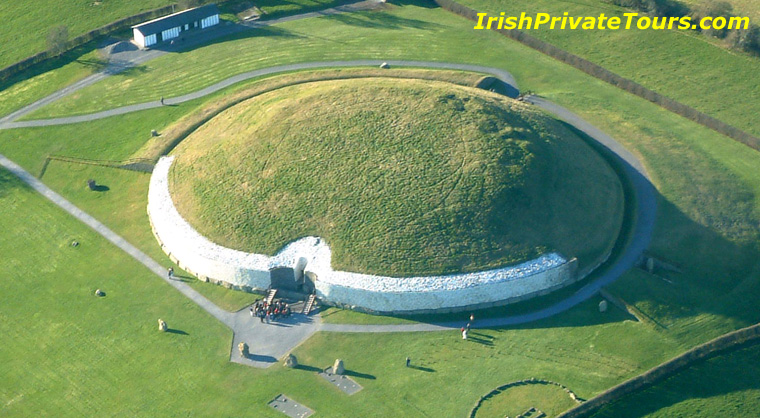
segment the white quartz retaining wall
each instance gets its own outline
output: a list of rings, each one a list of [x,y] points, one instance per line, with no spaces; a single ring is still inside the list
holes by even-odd
[[[219,246],[201,235],[181,216],[174,205],[169,191],[168,176],[174,157],[163,157],[156,165],[151,178],[147,208],[153,231],[165,252],[184,269],[205,281],[209,280],[231,287],[248,290],[269,288],[271,281],[270,269],[278,267],[296,268],[305,264],[304,270],[316,277],[315,285],[318,298],[328,303],[377,312],[441,311],[467,307],[492,305],[524,299],[562,287],[576,281],[576,259],[568,260],[556,253],[546,254],[518,265],[479,272],[439,276],[397,278],[339,271],[331,269],[331,252],[329,246],[318,237],[305,237],[291,243],[274,256],[247,253]]]

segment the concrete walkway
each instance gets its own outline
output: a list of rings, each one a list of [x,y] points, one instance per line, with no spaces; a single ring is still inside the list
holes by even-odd
[[[98,221],[50,189],[29,173],[0,154],[0,164],[51,201],[90,227],[134,258],[234,331],[230,357],[231,361],[257,367],[268,367],[319,330],[333,332],[414,332],[458,329],[465,322],[432,324],[376,325],[322,324],[318,316],[306,317],[296,313],[291,319],[275,324],[261,324],[257,318],[251,318],[247,309],[234,313],[224,311],[182,281],[168,279],[165,268]],[[637,195],[637,215],[630,243],[615,265],[602,276],[589,283],[570,297],[554,305],[532,313],[509,317],[484,319],[476,321],[475,328],[485,328],[515,325],[547,318],[565,311],[595,295],[599,289],[611,283],[632,267],[650,241],[656,213],[656,194],[641,163],[619,143],[568,110],[539,97],[531,96],[525,100],[556,115],[606,147],[620,159]],[[167,51],[150,50],[121,56],[116,64],[105,71],[89,77],[35,103],[0,119],[0,129],[55,125],[82,122],[162,106],[158,101],[128,106],[87,115],[34,121],[13,122],[18,118],[112,74],[167,53]],[[202,97],[234,84],[254,77],[288,71],[330,67],[378,66],[380,61],[359,60],[353,61],[301,63],[257,70],[234,76],[201,90],[185,95],[164,100],[168,104],[176,104]],[[516,82],[509,72],[499,69],[466,64],[415,61],[386,61],[392,66],[421,67],[473,71],[494,75],[517,91]],[[253,24],[251,26],[277,23],[281,21],[346,12],[356,8],[374,7],[376,0],[362,2],[324,11]],[[237,346],[240,341],[248,343],[252,355],[248,358],[241,358]]]
[[[551,113],[591,137],[612,152],[622,164],[636,194],[637,202],[636,222],[631,233],[629,245],[614,265],[609,268],[604,274],[584,286],[571,296],[552,306],[526,314],[499,318],[477,319],[474,328],[494,328],[522,324],[548,318],[563,312],[593,297],[599,290],[615,281],[633,266],[643,252],[649,245],[653,232],[657,208],[656,191],[640,161],[620,144],[611,137],[567,109],[537,96],[528,96],[525,100]],[[433,324],[377,325],[323,324],[320,330],[334,332],[403,332],[436,331],[458,329],[467,321],[458,322]]]
[[[501,80],[515,92],[518,92],[516,81],[510,73],[501,69],[477,65],[439,62],[400,60],[352,60],[350,61],[332,61],[301,63],[277,66],[246,72],[226,79],[200,90],[180,96],[169,98],[165,98],[164,103],[168,105],[175,105],[207,96],[211,94],[246,80],[258,77],[294,71],[324,68],[347,67],[378,67],[381,63],[386,62],[392,67],[411,67],[443,69],[468,71],[489,74]],[[47,104],[76,90],[65,90],[65,94],[60,95],[54,94],[9,116],[6,121],[0,120],[0,129],[22,128],[61,125],[92,121],[109,117],[155,108],[162,107],[160,100],[126,106],[85,115],[26,121],[10,121],[11,116],[19,117],[38,108],[38,103]]]
[[[212,29],[174,45],[164,45],[159,49],[139,50],[136,46],[131,50],[108,54],[108,64],[102,71],[95,73],[25,107],[0,118],[0,129],[56,125],[93,120],[101,118],[160,106],[160,102],[156,101],[149,106],[143,105],[137,108],[131,107],[125,111],[109,113],[102,116],[79,120],[63,118],[63,122],[37,125],[17,124],[10,123],[49,104],[97,82],[111,75],[118,74],[143,63],[169,53],[181,51],[204,44],[211,40],[241,32],[296,20],[347,13],[377,8],[384,2],[380,0],[363,0],[333,8],[268,20],[247,22],[240,24],[225,22]],[[177,101],[166,101],[167,104],[177,104],[191,99]],[[109,49],[105,47],[104,52]]]

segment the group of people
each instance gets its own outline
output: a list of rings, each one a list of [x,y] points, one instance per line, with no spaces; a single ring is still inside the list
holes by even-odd
[[[257,301],[250,309],[251,317],[258,317],[262,323],[273,321],[279,318],[284,318],[290,316],[291,310],[288,304],[281,300],[276,300],[269,304],[265,301]]]

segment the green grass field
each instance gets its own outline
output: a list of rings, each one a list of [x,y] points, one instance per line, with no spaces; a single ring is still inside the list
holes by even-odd
[[[170,0],[146,0],[138,2],[123,0],[82,1],[78,0],[40,0],[32,2],[3,2],[0,6],[0,14],[8,24],[0,34],[0,68],[47,49],[47,39],[48,29],[62,24],[67,27],[70,38],[83,34],[93,29],[124,17],[171,4]]]
[[[277,55],[264,50],[258,60],[231,60],[233,49],[223,42],[200,49],[221,59],[218,67],[190,60],[188,73],[172,81],[171,88],[187,92],[232,73],[277,63],[310,60],[319,55],[308,47],[323,47],[327,57],[420,55],[416,58],[480,62],[512,70],[520,85],[569,108],[618,139],[643,160],[659,191],[658,225],[651,251],[682,266],[682,274],[661,273],[669,281],[637,271],[627,273],[611,290],[652,318],[652,323],[635,323],[614,310],[608,318],[598,315],[595,299],[558,317],[512,329],[482,331],[481,342],[463,343],[456,333],[359,335],[319,333],[295,351],[302,365],[324,368],[340,356],[366,389],[349,399],[307,370],[286,370],[277,365],[263,372],[228,363],[229,332],[130,259],[0,170],[0,253],[0,273],[7,278],[0,285],[1,294],[13,296],[12,302],[0,304],[0,363],[0,416],[27,416],[32,413],[56,415],[239,415],[276,416],[264,403],[283,392],[326,416],[465,415],[478,398],[498,385],[537,376],[564,384],[586,399],[713,336],[760,321],[754,301],[760,296],[758,254],[760,215],[760,155],[731,140],[494,34],[472,32],[470,23],[439,10],[406,5],[380,13],[352,15],[339,19],[317,19],[278,26],[301,35],[300,42],[274,43]],[[189,104],[66,127],[0,131],[0,152],[39,175],[47,153],[58,153],[74,157],[120,159],[135,152],[148,140],[150,129],[162,129],[202,104]],[[156,258],[163,257],[144,223],[147,176],[138,173],[51,162],[42,180]],[[755,382],[760,372],[745,365],[757,356],[739,353],[739,357],[656,390],[662,394],[647,410],[615,405],[605,416],[647,416],[693,416],[697,411],[730,412],[735,416],[751,416],[757,410]],[[226,306],[241,306],[250,296],[207,285],[201,290]],[[140,102],[165,92],[135,89],[137,84],[118,93]],[[111,189],[99,196],[85,191],[84,180],[99,177]],[[189,335],[153,333],[158,316]],[[694,59],[680,58],[685,67],[695,68],[709,43],[694,42]],[[744,109],[725,109],[736,118],[749,119],[754,102],[737,97]],[[63,82],[59,69],[37,81],[41,90]],[[406,355],[433,372],[418,370],[412,375],[401,366]],[[731,82],[752,93],[755,84],[749,77],[733,77]],[[734,56],[707,61],[710,67],[732,68]],[[259,39],[230,41],[240,53]],[[649,46],[655,54],[669,49],[668,39]],[[91,293],[98,286],[108,292],[105,299],[96,299]],[[652,77],[650,88],[669,76],[664,72]],[[352,313],[342,319],[360,322],[366,317]],[[714,76],[722,86],[733,72]],[[710,388],[693,384],[710,375]],[[77,250],[68,246],[72,238],[84,243]],[[157,62],[168,70],[172,61],[148,62],[149,69]],[[117,101],[89,106],[101,111]],[[198,50],[177,56],[200,58]]]
[[[760,131],[752,115],[760,113],[760,80],[756,76],[760,71],[760,59],[734,52],[712,45],[708,39],[697,34],[676,30],[664,31],[642,30],[593,31],[587,30],[553,30],[541,28],[527,33],[589,60],[609,70],[757,136]],[[496,1],[464,0],[460,3],[479,11],[494,13],[505,12],[509,15],[518,15],[523,12],[530,16],[540,12],[561,17],[565,11],[572,16],[597,16],[602,13],[623,18],[623,13],[630,10],[615,7],[601,0],[573,2],[546,0],[500,0]]]
[[[236,73],[271,65],[272,61],[289,62],[342,59],[346,57],[383,59],[398,58],[444,60],[459,60],[464,56],[467,62],[486,64],[512,53],[512,48],[493,48],[487,40],[492,38],[472,29],[475,24],[465,24],[463,20],[436,10],[430,13],[439,15],[435,23],[415,18],[409,8],[391,9],[386,11],[328,17],[329,29],[319,20],[300,21],[260,30],[212,47],[198,49],[182,54],[183,68],[176,68],[173,57],[163,57],[145,64],[143,72],[111,78],[28,116],[34,118],[91,112],[96,109],[153,100],[160,95],[168,96],[193,91]],[[756,135],[760,135],[752,116],[760,112],[760,81],[753,75],[760,72],[760,60],[713,46],[702,37],[674,31],[542,31],[530,33],[655,90]],[[620,14],[624,10],[599,3],[559,3],[546,0],[503,3],[468,0],[463,4],[487,11],[523,11],[527,13],[544,12],[562,15],[566,10],[575,15]],[[393,42],[402,30],[408,39],[428,39],[426,44],[409,43],[399,44]],[[541,63],[512,61],[510,71],[520,66],[533,66]],[[450,25],[454,22],[460,29],[453,33]],[[657,48],[665,42],[669,48]],[[479,54],[466,54],[475,49]],[[346,26],[354,28],[346,32]]]
[[[628,418],[649,417],[653,418],[681,416],[696,417],[710,417],[725,416],[748,417],[753,416],[760,408],[760,389],[757,378],[760,373],[760,346],[755,345],[735,352],[721,355],[696,364],[684,371],[661,382],[646,390],[627,397],[593,415],[592,418]]]
[[[2,304],[0,327],[4,344],[0,345],[0,410],[5,417],[26,416],[31,412],[61,416],[103,415],[160,416],[183,414],[277,416],[265,403],[282,392],[327,416],[386,416],[417,410],[430,414],[465,414],[477,397],[503,382],[537,376],[559,381],[573,381],[573,389],[586,395],[646,368],[679,350],[674,344],[662,345],[655,330],[625,319],[619,311],[600,316],[591,302],[563,318],[516,330],[475,331],[472,341],[462,341],[455,332],[421,334],[362,335],[318,334],[294,352],[306,368],[291,370],[278,365],[264,371],[229,363],[230,335],[228,330],[130,258],[7,174],[0,170],[1,227],[0,250],[14,253],[13,259],[2,263],[4,275],[15,279],[0,282],[2,294],[14,295],[13,303]],[[341,357],[365,389],[350,399],[314,374],[313,369],[332,363],[335,357]],[[156,319],[163,318],[176,333],[158,333]],[[403,358],[409,354],[423,370],[403,368]],[[644,352],[632,349],[634,340],[658,348]],[[92,294],[97,287],[107,292],[102,299]],[[586,365],[595,364],[595,374],[586,374]],[[584,324],[576,340],[574,324]],[[69,246],[73,238],[81,242],[77,248]],[[435,383],[437,390],[431,394],[428,388]]]
[[[331,245],[335,269],[401,276],[481,270],[526,261],[548,251],[558,251],[568,258],[578,257],[582,266],[592,264],[608,252],[618,235],[622,218],[622,188],[613,171],[585,143],[553,120],[523,104],[476,90],[444,83],[382,79],[324,81],[289,87],[265,94],[221,113],[182,142],[175,152],[177,160],[170,173],[172,193],[181,214],[203,234],[222,245],[249,252],[273,254],[286,244],[307,235],[321,236]]]
[[[517,416],[527,412],[530,408],[534,408],[546,414],[545,416],[549,418],[553,417],[577,404],[562,388],[554,385],[533,384],[511,387],[484,401],[474,417],[479,418],[499,418]]]

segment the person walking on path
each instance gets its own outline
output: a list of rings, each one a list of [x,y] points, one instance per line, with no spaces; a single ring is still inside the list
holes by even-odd
[[[467,340],[467,329],[464,328],[464,326],[461,330],[462,334],[462,338],[463,340]]]
[[[164,103],[164,99],[163,96],[161,96],[160,101],[160,102],[163,107]]]
[[[173,267],[170,267],[168,270],[168,277],[169,279],[173,279],[174,275],[174,271]]]
[[[253,319],[254,315],[254,311],[253,307],[250,307],[250,315]]]

